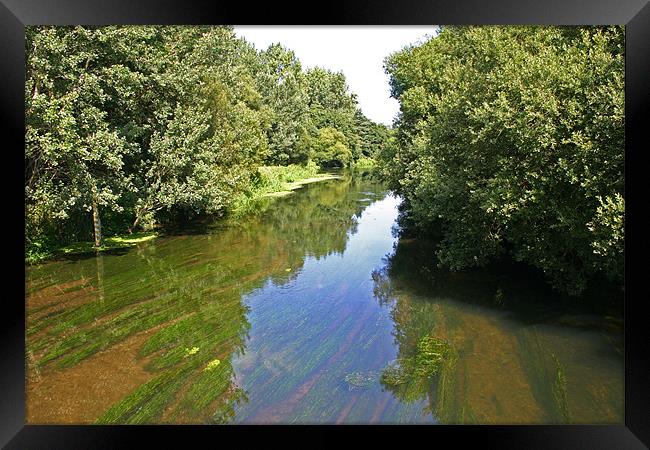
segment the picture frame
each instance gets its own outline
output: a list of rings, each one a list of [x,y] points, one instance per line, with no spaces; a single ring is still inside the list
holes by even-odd
[[[6,128],[4,155],[10,155],[11,176],[4,176],[6,198],[11,200],[5,214],[8,242],[6,281],[14,289],[6,290],[1,345],[0,443],[10,449],[54,448],[126,448],[138,439],[150,445],[188,445],[189,439],[218,444],[225,434],[238,433],[246,442],[251,436],[246,427],[168,426],[63,426],[25,425],[25,328],[24,289],[19,271],[23,270],[24,247],[17,236],[24,236],[24,207],[20,201],[20,148],[24,148],[24,27],[29,25],[188,24],[291,24],[337,25],[508,24],[579,25],[598,24],[626,24],[626,198],[627,206],[625,308],[625,423],[621,425],[562,425],[393,427],[359,426],[299,426],[309,441],[332,432],[364,431],[381,440],[396,432],[438,442],[441,437],[455,446],[470,441],[491,448],[554,448],[627,449],[646,448],[650,443],[650,399],[647,386],[650,374],[647,325],[643,324],[643,252],[648,248],[642,220],[644,198],[641,172],[643,151],[647,146],[643,127],[650,103],[650,86],[647,75],[650,71],[650,9],[647,0],[593,1],[570,0],[545,2],[505,0],[482,2],[478,0],[439,0],[431,1],[371,2],[360,0],[322,4],[316,13],[309,8],[294,9],[290,20],[286,14],[293,7],[268,3],[253,6],[244,2],[198,1],[173,2],[148,0],[135,3],[126,1],[68,0],[57,2],[42,0],[0,0],[0,46],[2,50],[1,116]],[[253,426],[254,433],[285,431],[297,440],[293,427]]]

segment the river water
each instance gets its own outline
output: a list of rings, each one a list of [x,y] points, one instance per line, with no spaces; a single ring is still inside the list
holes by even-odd
[[[434,242],[398,237],[396,222],[400,200],[369,177],[349,177],[306,185],[288,197],[265,199],[245,218],[221,221],[141,243],[134,248],[55,261],[26,269],[27,367],[27,422],[32,423],[623,423],[623,333],[619,299],[605,291],[570,302],[553,293],[539,277],[519,268],[496,267],[449,274],[433,264]]]

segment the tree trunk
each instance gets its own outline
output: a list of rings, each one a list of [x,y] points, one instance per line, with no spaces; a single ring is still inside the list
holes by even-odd
[[[131,234],[133,233],[133,231],[138,224],[140,220],[140,216],[138,215],[136,215],[136,218],[134,222],[131,227],[128,228],[128,233]]]
[[[95,243],[95,247],[98,248],[101,246],[101,241],[102,237],[101,234],[101,224],[99,215],[99,211],[95,195],[93,197],[93,201],[92,205],[93,211],[94,231]]]

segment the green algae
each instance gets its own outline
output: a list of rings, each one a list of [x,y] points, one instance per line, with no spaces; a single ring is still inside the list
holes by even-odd
[[[371,385],[377,381],[377,374],[371,371],[369,372],[352,372],[345,375],[344,380],[348,384],[350,389],[361,388],[365,388]]]
[[[268,281],[285,283],[298,273],[307,254],[319,257],[343,250],[356,217],[362,209],[348,193],[350,182],[341,181],[341,185],[308,190],[298,202],[306,207],[272,210],[241,223],[226,222],[227,229],[196,236],[167,236],[134,248],[120,256],[103,255],[66,265],[56,262],[30,268],[28,296],[71,277],[82,276],[83,285],[58,290],[56,295],[63,300],[76,293],[82,293],[81,302],[60,309],[51,314],[33,316],[42,306],[28,311],[27,326],[28,350],[40,356],[34,362],[35,370],[54,368],[73,371],[79,363],[139,333],[150,333],[137,351],[137,358],[153,378],[112,406],[98,419],[98,423],[222,423],[233,419],[236,405],[246,403],[247,392],[235,384],[231,359],[242,351],[250,326],[246,318],[247,310],[241,296],[261,286]],[[281,396],[294,389],[294,383],[322,366],[324,356],[337,350],[337,340],[326,340],[299,369],[280,365],[283,374],[292,369],[292,377],[284,379],[285,389],[277,389]],[[272,246],[262,244],[290,238],[295,244],[289,253],[279,255]],[[268,221],[270,217],[277,225],[272,228],[261,228],[260,220]],[[223,254],[222,249],[234,244],[239,246],[239,251]],[[311,226],[300,228],[308,220]]]
[[[80,363],[132,337],[143,336],[133,350],[136,365],[152,378],[106,409],[97,423],[338,423],[396,422],[484,423],[486,419],[508,422],[508,395],[490,399],[494,385],[481,371],[494,368],[503,381],[498,387],[506,386],[511,374],[497,371],[503,362],[520,361],[526,375],[521,386],[533,390],[535,403],[548,414],[539,421],[554,423],[608,417],[602,410],[589,411],[575,401],[581,363],[558,351],[558,345],[541,340],[536,348],[534,328],[474,307],[475,299],[493,302],[503,315],[517,298],[517,290],[498,287],[489,279],[420,270],[421,260],[414,258],[416,268],[405,263],[403,243],[388,260],[374,259],[368,271],[360,274],[359,267],[335,263],[352,248],[351,258],[363,259],[369,242],[377,239],[375,228],[370,239],[348,244],[366,204],[358,199],[371,198],[367,185],[345,179],[313,184],[297,194],[266,203],[245,220],[219,222],[203,234],[164,236],[112,255],[55,262],[28,268],[27,300],[50,291],[50,301],[27,308],[27,346],[31,356],[29,370],[36,370],[44,380],[54,371],[76,371]],[[478,346],[482,339],[489,342],[493,337],[512,336],[517,348],[501,347],[499,342]],[[476,316],[484,317],[496,334],[473,332]],[[588,366],[594,373],[607,374],[598,363]],[[382,317],[369,314],[373,300]],[[601,388],[603,392],[617,389],[614,382]],[[283,293],[294,291],[295,295],[283,303]],[[370,273],[387,261],[389,268]],[[494,413],[486,414],[486,406],[495,405]],[[472,357],[484,365],[471,367]],[[295,284],[306,276],[312,277],[302,285]],[[379,200],[383,191],[374,185]],[[79,396],[99,395],[80,391]],[[567,343],[578,341],[572,334]]]
[[[416,347],[415,355],[403,357],[396,361],[391,363],[382,371],[381,380],[384,385],[392,387],[407,384],[418,383],[438,374],[444,362],[451,356],[452,352],[448,343],[442,340],[429,336],[424,336],[419,341]]]

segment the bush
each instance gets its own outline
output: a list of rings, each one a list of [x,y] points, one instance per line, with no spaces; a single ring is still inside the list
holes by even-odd
[[[407,48],[386,60],[393,94],[401,103],[396,143],[386,146],[381,153],[381,171],[394,189],[405,197],[405,218],[421,231],[440,227],[442,238],[436,255],[441,265],[456,269],[483,265],[504,252],[543,270],[554,287],[577,296],[599,271],[622,283],[624,211],[624,28],[618,27],[445,27],[439,35],[418,47]]]

